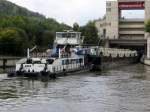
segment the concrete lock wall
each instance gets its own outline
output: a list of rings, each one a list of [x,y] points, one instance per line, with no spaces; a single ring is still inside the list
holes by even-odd
[[[145,0],[145,21],[149,20],[150,18],[150,0]],[[147,39],[149,36],[149,34],[145,32],[145,38]]]
[[[146,54],[147,44],[147,39],[149,35],[149,34],[145,32],[145,26],[144,22],[146,22],[149,18],[150,20],[150,0],[116,0],[118,1],[112,0],[114,1],[107,1],[106,4],[106,14],[103,19],[97,20],[97,21],[95,25],[98,30],[98,34],[101,39],[104,40],[103,43],[104,46],[107,47],[121,48],[128,49],[134,49],[142,52]],[[141,10],[145,10],[145,18],[141,19],[136,18],[128,19],[130,18],[125,18],[121,16],[122,10],[137,10],[137,9]],[[129,4],[129,8],[128,6]]]
[[[16,65],[16,62],[19,60],[15,59],[17,60],[7,60],[6,63],[6,67],[12,67]],[[3,67],[3,60],[0,60],[0,67]]]
[[[119,17],[118,3],[116,2],[111,1],[107,1],[106,6],[107,7],[106,10],[106,24],[107,22],[106,27],[106,38],[111,39],[118,39],[118,31]]]

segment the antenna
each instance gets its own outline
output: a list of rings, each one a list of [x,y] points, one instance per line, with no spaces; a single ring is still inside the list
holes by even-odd
[[[27,59],[31,58],[30,57],[30,49],[28,47],[27,52]]]

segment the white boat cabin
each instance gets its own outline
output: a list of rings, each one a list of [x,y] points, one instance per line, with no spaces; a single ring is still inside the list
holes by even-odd
[[[56,32],[56,38],[54,42],[55,44],[59,45],[63,45],[70,44],[72,46],[77,46],[81,44],[83,39],[81,36],[81,32],[67,31],[65,32]]]

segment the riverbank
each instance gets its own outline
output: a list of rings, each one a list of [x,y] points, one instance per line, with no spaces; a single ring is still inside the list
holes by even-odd
[[[7,68],[11,67],[15,67],[17,61],[23,58],[23,57],[7,56],[1,56],[0,59],[0,68],[6,69]]]

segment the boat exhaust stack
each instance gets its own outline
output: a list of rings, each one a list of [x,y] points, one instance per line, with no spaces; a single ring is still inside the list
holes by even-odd
[[[61,49],[59,47],[59,58],[61,58]]]
[[[38,47],[36,46],[35,46],[31,49],[28,48],[27,51],[27,59],[30,59],[30,52],[32,52]]]

